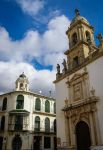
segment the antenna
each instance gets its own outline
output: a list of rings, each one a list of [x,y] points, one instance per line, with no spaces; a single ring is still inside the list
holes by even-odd
[[[51,90],[49,92],[51,98],[51,96],[52,91]]]

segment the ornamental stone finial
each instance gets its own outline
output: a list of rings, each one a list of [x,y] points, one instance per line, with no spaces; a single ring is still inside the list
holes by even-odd
[[[77,9],[75,9],[76,18],[78,16],[80,16],[80,11]]]
[[[100,43],[100,47],[101,46],[103,45],[103,37],[101,33],[100,32],[97,36],[98,39]]]

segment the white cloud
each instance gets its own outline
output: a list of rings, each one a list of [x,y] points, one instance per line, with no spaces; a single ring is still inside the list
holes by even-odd
[[[14,41],[10,38],[8,33],[5,28],[1,27],[0,28],[0,52],[1,54],[0,59],[3,60],[8,60],[6,61],[12,60],[19,61],[23,61],[28,58],[28,59],[34,57],[38,57],[40,55],[41,45],[40,43],[41,39],[39,33],[37,31],[33,31],[33,30],[27,32],[24,37],[23,39],[16,41]]]
[[[54,86],[52,82],[55,78],[55,71],[44,70],[38,71],[31,65],[27,63],[23,63],[7,62],[0,62],[0,91],[1,93],[14,90],[15,88],[15,82],[16,80],[23,71],[24,71],[28,78],[29,78],[30,84],[30,89],[33,91],[39,92],[41,89],[42,93],[43,94],[48,94],[50,90],[54,92]]]
[[[44,3],[45,5],[44,0],[16,0],[17,2],[20,6],[24,12],[25,13],[30,14],[28,15],[34,16],[38,14],[38,12],[44,8]]]
[[[49,22],[47,31],[45,31],[43,35],[40,35],[38,31],[31,30],[26,32],[23,38],[24,39],[14,41],[9,35],[9,34],[5,28],[1,27],[0,28],[0,54],[1,52],[0,60],[4,60],[11,61],[9,60],[20,61],[28,61],[34,57],[39,57],[40,63],[45,63],[45,61],[47,66],[47,63],[50,64],[50,62],[47,62],[47,55],[49,58],[51,54],[57,56],[57,57],[61,55],[68,47],[68,40],[66,35],[65,32],[66,31],[68,26],[69,26],[70,21],[63,15],[61,16],[56,17]],[[54,64],[54,60],[52,60],[50,65]],[[46,57],[46,62],[45,60]]]
[[[43,42],[45,50],[45,51],[49,52],[47,51],[51,52],[56,51],[54,52],[59,52],[63,51],[68,48],[68,41],[67,37],[65,33],[67,29],[68,25],[69,27],[70,21],[63,15],[61,16],[59,16],[51,20],[48,25],[48,30],[44,33],[43,38]]]
[[[70,21],[64,15],[53,18],[48,24],[48,27],[46,31],[41,35],[38,31],[30,30],[25,33],[24,37],[20,40],[13,40],[9,35],[9,34],[5,28],[1,27],[0,28],[0,78],[1,76],[0,85],[0,92],[9,91],[13,88],[14,88],[14,83],[19,74],[23,72],[28,76],[31,84],[30,84],[31,89],[38,91],[40,90],[44,93],[48,93],[49,89],[50,90],[54,91],[54,86],[52,82],[55,78],[56,76],[55,72],[56,66],[57,63],[61,63],[64,56],[64,51],[67,50],[68,46],[68,41],[67,37],[65,33],[70,23]],[[38,71],[30,64],[30,60],[33,58],[39,58],[36,60],[43,65],[53,65],[53,71],[51,72],[47,70],[44,70]]]

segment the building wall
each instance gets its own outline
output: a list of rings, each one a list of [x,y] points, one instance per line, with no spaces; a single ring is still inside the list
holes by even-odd
[[[1,107],[0,116],[0,121],[3,114],[5,117],[5,132],[0,132],[0,136],[5,137],[6,137],[6,142],[4,142],[3,147],[4,150],[6,145],[7,149],[7,150],[11,150],[12,142],[13,139],[16,134],[19,134],[22,140],[22,150],[31,150],[31,147],[33,147],[33,140],[35,135],[37,136],[41,136],[42,138],[42,150],[44,150],[44,137],[46,136],[51,138],[51,148],[47,150],[49,150],[53,149],[54,145],[54,143],[53,139],[56,135],[54,133],[54,121],[56,118],[54,112],[54,105],[55,101],[51,99],[50,101],[49,97],[48,99],[50,103],[50,113],[46,113],[45,110],[45,102],[47,99],[47,98],[38,96],[36,97],[35,95],[29,93],[25,93],[21,91],[22,92],[15,92],[3,95],[0,96],[0,109]],[[24,97],[24,110],[28,111],[29,113],[28,120],[29,124],[28,129],[29,132],[26,131],[24,132],[16,131],[8,132],[8,121],[9,111],[17,110],[16,109],[16,104],[17,96],[19,95],[23,95]],[[43,129],[43,133],[38,133],[37,135],[34,131],[35,123],[35,117],[38,116],[40,117],[41,125],[41,129]],[[47,116],[50,120],[50,130],[51,130],[49,134],[46,134],[45,131],[45,119]],[[40,111],[36,111],[35,108],[35,102],[37,97],[41,97],[40,98],[41,102],[41,109]],[[2,111],[3,98],[7,97],[7,107],[6,111]]]
[[[100,130],[101,142],[103,145],[103,57],[100,57],[100,58],[96,60],[92,63],[87,66],[87,69],[89,73],[90,87],[92,90],[92,86],[95,90],[95,95],[99,97],[99,101],[97,103],[97,111],[98,115],[97,113],[98,117],[97,115],[98,119],[98,124],[100,128],[99,128]]]
[[[64,108],[65,103],[65,99],[68,98],[68,91],[66,83],[66,78],[60,81],[61,82],[56,83],[56,109],[57,123],[57,138],[61,138],[61,141],[62,143],[67,141],[66,135],[67,129],[66,131],[65,121],[64,112],[62,110],[63,106]]]
[[[88,87],[89,93],[93,88],[95,91],[95,96],[99,97],[99,100],[96,105],[97,107],[97,111],[96,116],[98,129],[97,127],[97,134],[96,136],[98,137],[100,145],[103,144],[103,57],[101,57],[86,66],[88,75],[89,76]],[[63,142],[67,142],[68,140],[68,124],[67,120],[65,120],[64,114],[62,110],[65,105],[64,99],[65,100],[67,96],[68,102],[68,104],[73,103],[72,99],[70,99],[70,92],[69,88],[68,88],[66,83],[69,77],[71,80],[75,73],[76,74],[80,74],[84,72],[84,66],[83,68],[70,75],[67,77],[66,77],[55,84],[56,90],[56,100],[57,108],[56,106],[57,114],[57,137],[60,137],[61,139],[61,144],[63,144]]]

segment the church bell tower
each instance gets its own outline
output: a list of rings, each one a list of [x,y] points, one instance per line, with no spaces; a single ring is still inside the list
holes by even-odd
[[[22,73],[16,81],[15,83],[16,85],[16,91],[29,91],[29,83],[28,79],[24,73]]]
[[[69,41],[69,50],[68,50],[64,53],[67,55],[67,59],[68,69],[74,68],[83,63],[85,58],[86,58],[92,53],[97,50],[97,48],[95,44],[94,37],[94,30],[92,26],[90,24],[85,18],[81,16],[79,11],[77,8],[75,11],[75,16],[71,23],[69,28],[68,29],[66,33],[68,37]]]

